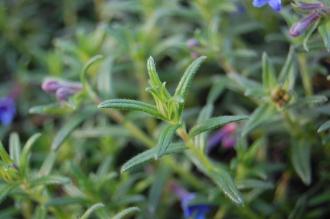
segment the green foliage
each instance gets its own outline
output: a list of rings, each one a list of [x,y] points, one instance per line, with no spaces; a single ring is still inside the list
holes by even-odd
[[[120,0],[22,1],[0,0],[0,86],[0,218],[49,219],[91,218],[140,219],[186,218],[185,213],[191,213],[190,219],[197,218],[209,208],[204,218],[246,218],[250,219],[269,218],[327,218],[330,212],[325,206],[330,202],[329,145],[329,98],[330,0],[300,1],[282,1],[281,13],[274,12],[268,4],[261,8],[253,7],[253,1],[235,0]],[[63,89],[69,87],[44,87],[45,79],[72,82],[79,87],[78,91]],[[68,98],[58,98],[58,92]],[[6,98],[13,101],[12,109]]]

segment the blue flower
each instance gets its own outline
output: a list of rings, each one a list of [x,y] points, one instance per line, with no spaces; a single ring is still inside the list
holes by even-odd
[[[0,121],[3,126],[7,126],[11,124],[13,120],[16,113],[16,111],[15,102],[13,98],[8,96],[1,99],[0,100]]]
[[[274,10],[278,12],[279,11],[280,11],[282,7],[281,2],[281,0],[253,0],[253,6],[257,7],[261,7],[267,4]]]
[[[176,184],[173,184],[172,187],[175,193],[178,197],[180,200],[181,204],[181,208],[183,209],[185,219],[186,218],[201,219],[205,219],[207,214],[211,211],[211,205],[207,204],[195,204],[191,203],[195,198],[196,197],[194,193],[191,193],[187,191],[183,188]]]

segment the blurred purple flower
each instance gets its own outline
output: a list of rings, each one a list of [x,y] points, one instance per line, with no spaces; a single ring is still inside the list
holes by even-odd
[[[48,93],[55,94],[55,95],[59,101],[63,102],[64,101],[68,101],[69,98],[78,92],[82,90],[82,86],[80,83],[65,81],[63,81],[55,79],[46,79],[42,84],[41,86],[44,91]]]
[[[0,100],[0,121],[3,126],[7,126],[11,124],[13,120],[16,113],[15,101],[14,100],[12,97],[8,96],[1,99]]]
[[[290,28],[289,33],[292,37],[296,37],[299,36],[306,31],[308,27],[318,20],[321,16],[319,12],[318,11],[314,11],[302,19],[300,20],[296,23]]]
[[[195,38],[191,38],[187,40],[186,44],[188,48],[190,51],[192,58],[195,59],[199,57],[200,55],[201,54],[197,51],[195,50],[197,49],[201,46],[200,42],[196,39]]]
[[[325,7],[325,5],[324,4],[320,2],[312,3],[299,2],[295,4],[296,7],[300,9],[309,11],[312,10],[321,9]]]
[[[188,192],[186,189],[180,186],[175,183],[171,184],[173,190],[176,195],[180,200],[181,204],[181,208],[183,209],[185,219],[186,218],[190,218],[193,216],[194,219],[204,219],[206,218],[206,214],[210,212],[212,206],[208,204],[192,204],[190,203],[195,199],[196,195],[193,193]]]
[[[236,144],[235,135],[237,128],[237,124],[235,123],[229,123],[220,129],[214,134],[209,138],[207,146],[207,152],[210,152],[213,148],[221,143],[224,148],[233,148],[235,145]]]
[[[281,0],[253,0],[253,6],[256,7],[261,7],[267,4],[274,10],[278,12],[280,11],[282,7],[281,2]]]

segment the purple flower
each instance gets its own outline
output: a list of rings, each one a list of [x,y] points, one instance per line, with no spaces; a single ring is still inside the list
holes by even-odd
[[[274,10],[278,12],[280,11],[282,7],[281,2],[281,0],[253,0],[253,6],[256,7],[261,7],[267,4]]]
[[[189,38],[191,39],[187,40],[186,44],[187,46],[190,51],[192,58],[195,59],[199,57],[200,55],[200,54],[197,50],[201,45],[199,41],[198,40],[194,38]]]
[[[310,3],[300,2],[295,5],[295,6],[300,9],[309,11],[312,10],[321,9],[325,7],[326,6],[322,3],[320,2],[314,3]]]
[[[309,26],[318,20],[321,16],[319,12],[318,11],[314,11],[302,19],[300,20],[296,23],[290,28],[289,33],[292,37],[296,37],[299,36],[306,31]]]
[[[219,130],[209,138],[207,146],[207,150],[208,152],[212,150],[212,148],[213,148],[221,143],[224,148],[232,148],[235,146],[236,142],[235,137],[235,133],[237,128],[237,124],[235,123],[229,123]]]
[[[63,102],[68,101],[69,98],[78,92],[82,90],[82,86],[80,83],[65,81],[63,81],[55,79],[46,79],[42,84],[41,86],[44,91],[55,95],[59,101]]]
[[[1,99],[0,100],[0,121],[3,126],[7,126],[11,124],[13,120],[16,113],[15,101],[14,100],[12,97],[8,96]]]
[[[207,204],[192,204],[191,202],[195,199],[196,195],[193,193],[188,192],[187,190],[180,186],[174,183],[171,185],[172,189],[176,195],[180,200],[181,204],[181,208],[183,209],[184,215],[185,218],[204,219],[206,218],[206,214],[208,214],[211,210],[211,205]]]

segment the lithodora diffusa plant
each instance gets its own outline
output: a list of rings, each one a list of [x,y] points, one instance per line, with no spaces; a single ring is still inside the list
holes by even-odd
[[[154,105],[136,100],[122,99],[115,99],[107,100],[98,105],[99,108],[108,108],[139,111],[145,112],[151,116],[161,120],[166,123],[159,135],[157,143],[154,148],[137,155],[126,162],[122,167],[122,172],[126,171],[135,166],[152,159],[157,159],[167,154],[183,151],[186,151],[187,156],[198,168],[202,172],[213,180],[225,194],[235,203],[241,205],[243,204],[243,200],[232,179],[229,174],[224,168],[220,168],[207,157],[205,152],[206,138],[204,133],[220,127],[230,123],[242,120],[249,118],[245,115],[227,116],[211,117],[213,105],[208,105],[204,107],[200,114],[196,124],[188,132],[185,122],[182,117],[186,98],[193,79],[199,67],[206,58],[205,56],[201,56],[194,61],[185,71],[172,96],[166,87],[166,82],[161,82],[157,73],[154,60],[151,56],[147,62],[147,66],[149,77],[149,87],[145,90],[152,95],[154,101]],[[178,141],[174,141],[176,133],[181,139]]]

